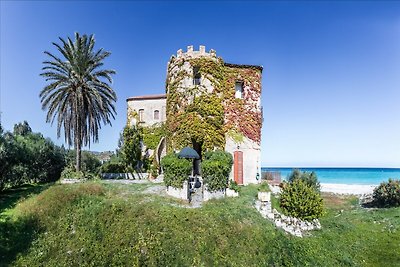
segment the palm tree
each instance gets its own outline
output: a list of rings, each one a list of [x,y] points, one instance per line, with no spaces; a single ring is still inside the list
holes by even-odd
[[[98,143],[98,133],[102,123],[111,125],[111,118],[115,119],[116,111],[114,105],[117,99],[114,91],[110,86],[112,82],[111,74],[115,74],[115,70],[104,70],[99,68],[105,63],[101,62],[112,53],[102,50],[94,51],[95,40],[93,35],[88,36],[86,35],[81,36],[76,32],[74,42],[68,36],[67,40],[59,38],[62,44],[52,43],[62,55],[62,59],[47,51],[43,52],[52,59],[43,62],[44,66],[40,75],[44,77],[49,84],[42,89],[40,96],[43,110],[48,109],[47,114],[46,121],[52,124],[57,117],[57,136],[60,137],[61,129],[64,128],[64,135],[66,143],[70,146],[73,144],[76,152],[76,171],[81,171],[81,150],[82,146],[90,145],[91,140]]]

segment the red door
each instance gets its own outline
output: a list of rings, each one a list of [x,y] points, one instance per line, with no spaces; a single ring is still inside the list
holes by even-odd
[[[234,154],[234,179],[237,184],[242,185],[243,183],[243,152],[241,151],[235,151]]]

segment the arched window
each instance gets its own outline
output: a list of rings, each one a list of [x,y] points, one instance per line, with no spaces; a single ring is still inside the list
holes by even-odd
[[[144,122],[144,109],[139,109],[139,122]]]
[[[159,110],[154,110],[154,117],[153,115],[154,120],[159,120]]]

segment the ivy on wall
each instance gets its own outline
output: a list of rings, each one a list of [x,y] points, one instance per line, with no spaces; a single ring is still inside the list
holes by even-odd
[[[239,68],[232,65],[225,65],[221,58],[210,58],[204,57],[187,59],[173,57],[169,63],[166,83],[167,99],[167,120],[166,124],[168,145],[168,149],[180,149],[195,142],[201,143],[203,152],[217,148],[222,150],[225,145],[225,138],[226,134],[238,142],[243,142],[243,136],[259,144],[261,137],[261,127],[262,119],[259,107],[259,102],[261,91],[261,70],[253,67]],[[185,86],[191,83],[193,75],[191,69],[196,66],[202,77],[202,85],[190,86]],[[241,81],[243,85],[242,99],[235,98],[235,81]],[[206,80],[213,89],[212,93],[208,91]]]
[[[140,128],[142,135],[142,139],[147,148],[154,150],[155,150],[159,143],[162,137],[166,135],[165,129],[165,125],[162,123],[156,123],[156,124],[146,127],[140,127]]]

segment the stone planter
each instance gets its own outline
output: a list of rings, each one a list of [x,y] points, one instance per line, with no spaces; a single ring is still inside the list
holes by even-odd
[[[226,191],[226,196],[229,197],[238,197],[239,195],[239,193],[231,189],[227,188]]]
[[[271,192],[258,192],[258,199],[262,202],[270,202],[271,198]]]
[[[173,197],[185,200],[188,200],[189,198],[189,194],[188,183],[189,182],[185,181],[182,188],[177,188],[170,186],[167,187],[166,192],[168,195]]]
[[[226,191],[227,190],[220,190],[214,191],[212,192],[208,191],[206,187],[204,187],[203,196],[203,201],[207,201],[211,199],[219,199],[225,197]]]

